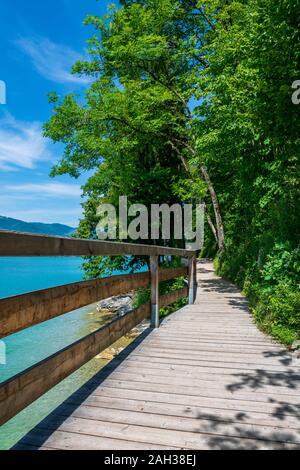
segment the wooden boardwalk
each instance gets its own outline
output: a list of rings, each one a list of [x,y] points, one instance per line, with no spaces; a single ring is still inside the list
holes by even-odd
[[[196,303],[183,308],[165,320],[159,329],[147,331],[118,357],[42,422],[17,445],[16,449],[104,449],[108,450],[135,449],[289,449],[300,448],[300,359],[291,356],[259,331],[253,323],[245,300],[233,286],[215,276],[210,263],[200,263],[198,267],[198,292]]]

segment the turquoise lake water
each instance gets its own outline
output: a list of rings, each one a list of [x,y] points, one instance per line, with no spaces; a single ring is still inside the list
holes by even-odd
[[[91,305],[19,332],[6,338],[0,346],[6,350],[6,364],[0,364],[0,382],[4,381],[75,341],[100,327],[110,320],[96,311],[96,305]],[[74,282],[82,280],[83,274],[80,267],[82,262],[81,258],[0,258],[0,298],[12,296],[36,290]],[[95,358],[58,385],[13,419],[0,428],[0,450],[9,448],[46,416],[104,365],[103,361]]]

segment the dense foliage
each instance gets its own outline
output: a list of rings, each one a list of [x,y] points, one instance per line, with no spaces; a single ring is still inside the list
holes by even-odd
[[[299,176],[300,108],[291,103],[291,85],[300,73],[299,51],[300,41],[299,20],[297,14],[299,2],[284,0],[250,0],[243,2],[224,2],[224,7],[214,14],[215,30],[208,38],[207,52],[209,63],[202,82],[203,90],[207,98],[200,111],[206,118],[200,124],[198,138],[199,151],[206,159],[213,174],[224,217],[226,237],[226,250],[218,260],[218,272],[241,285],[252,301],[256,318],[263,327],[285,343],[290,343],[300,335],[299,308],[300,296],[299,286],[300,274],[299,239]]]
[[[287,344],[300,337],[299,189],[300,106],[292,104],[292,82],[300,78],[300,32],[298,15],[300,4],[299,0],[184,0],[122,0],[120,8],[112,8],[106,18],[88,17],[86,22],[95,26],[95,35],[89,42],[89,60],[74,64],[74,73],[90,75],[92,82],[83,99],[71,95],[61,98],[54,94],[49,95],[54,107],[54,115],[45,126],[46,136],[65,144],[65,153],[52,175],[67,173],[76,177],[84,171],[93,171],[83,190],[87,199],[84,205],[85,215],[77,232],[84,237],[95,236],[96,208],[101,201],[117,204],[119,195],[127,195],[130,203],[170,203],[196,200],[206,202],[209,225],[203,255],[215,256],[217,271],[240,285],[251,300],[255,316],[262,327]],[[136,269],[145,263],[144,258],[87,260],[86,268],[89,277],[116,269]],[[225,247],[221,244],[224,224]]]

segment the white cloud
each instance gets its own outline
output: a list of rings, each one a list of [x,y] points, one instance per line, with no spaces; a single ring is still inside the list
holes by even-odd
[[[29,169],[33,169],[38,161],[43,160],[49,160],[51,156],[51,153],[49,149],[49,140],[45,139],[42,134],[41,124],[38,122],[23,122],[15,120],[11,115],[7,114],[6,117],[0,120],[0,169],[5,170],[13,170],[19,167]]]
[[[34,199],[38,195],[42,197],[63,197],[61,198],[70,197],[81,197],[81,190],[80,186],[76,185],[60,183],[55,182],[51,183],[46,182],[41,184],[36,184],[32,183],[15,185],[8,185],[3,187],[2,190],[4,192],[12,192],[19,197],[25,193],[25,194],[33,195]]]
[[[78,60],[82,59],[81,55],[71,48],[67,46],[55,43],[46,38],[38,37],[40,38],[19,38],[16,42],[19,48],[29,56],[34,66],[38,73],[48,80],[60,83],[85,84],[89,83],[90,79],[86,77],[81,77],[73,75],[70,72],[72,65]]]

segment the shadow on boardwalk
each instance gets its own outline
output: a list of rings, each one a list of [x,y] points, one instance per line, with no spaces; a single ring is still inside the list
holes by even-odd
[[[113,360],[96,374],[87,382],[75,392],[64,402],[28,433],[11,449],[13,450],[19,450],[30,441],[30,447],[34,450],[38,450],[61,424],[89,397],[118,366],[139,346],[152,330],[148,328],[137,338],[129,345]],[[40,432],[41,428],[46,431],[42,433]]]

